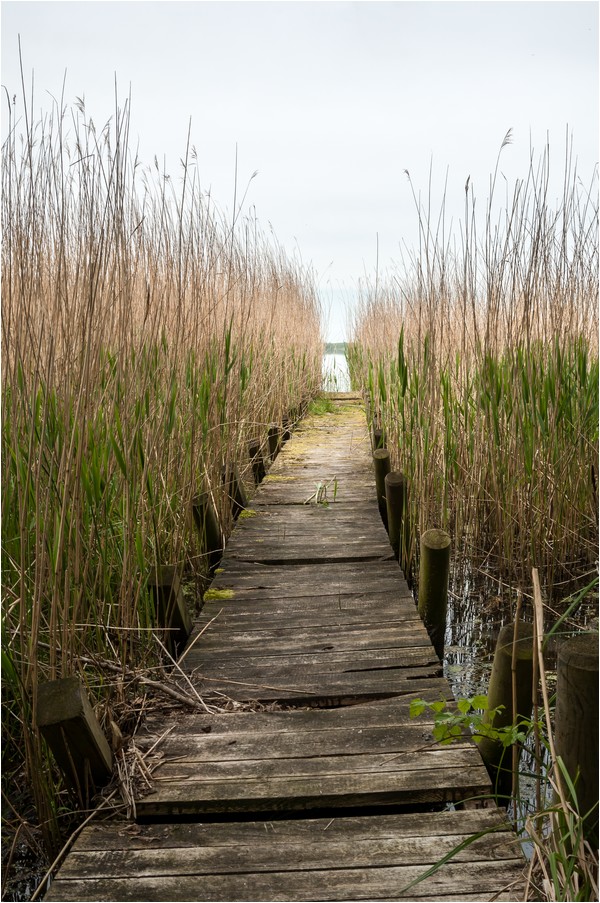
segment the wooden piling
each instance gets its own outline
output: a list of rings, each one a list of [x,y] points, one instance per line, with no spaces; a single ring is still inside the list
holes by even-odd
[[[562,759],[575,786],[577,807],[581,816],[590,813],[584,824],[584,832],[591,841],[598,843],[598,800],[599,796],[598,765],[599,746],[598,741],[598,720],[599,702],[598,679],[598,633],[582,633],[566,640],[559,646],[558,653],[555,722],[555,742],[556,752]]]
[[[49,746],[57,763],[70,786],[76,791],[82,806],[87,806],[96,789],[107,783],[112,774],[112,754],[80,679],[76,675],[40,684],[37,691],[36,724]]]
[[[420,559],[418,605],[419,613],[426,627],[438,657],[443,661],[446,622],[451,538],[445,531],[438,529],[429,529],[422,534],[420,544]]]
[[[224,545],[223,538],[215,510],[214,509],[209,492],[203,492],[193,498],[192,503],[193,518],[201,537],[203,551],[207,558],[210,571],[214,571],[222,557]]]
[[[254,439],[249,441],[249,455],[251,460],[253,476],[255,485],[258,485],[264,478],[266,474],[265,466],[261,452],[261,443],[259,439]]]
[[[372,435],[373,446],[373,450],[377,450],[385,447],[386,441],[385,431],[383,427],[374,427]]]
[[[235,464],[231,463],[224,468],[223,479],[232,515],[236,520],[241,511],[248,507],[248,500],[243,483],[240,477],[238,469]]]
[[[391,471],[390,454],[387,449],[376,449],[373,454],[377,498],[380,515],[387,530],[388,526],[385,486],[385,477]]]
[[[408,532],[408,526],[406,517],[408,506],[408,482],[406,477],[402,472],[392,471],[385,476],[384,480],[389,540],[397,560],[401,560]]]
[[[179,570],[174,566],[161,566],[152,572],[149,579],[149,586],[155,600],[157,624],[166,630],[166,646],[171,654],[177,654],[184,646],[192,630],[192,621],[183,597]]]
[[[273,461],[276,457],[278,453],[280,445],[280,428],[278,424],[273,422],[269,424],[268,431],[268,444],[270,461]]]
[[[515,624],[511,623],[502,628],[498,637],[488,691],[488,711],[503,706],[490,723],[490,716],[486,713],[484,721],[497,729],[509,727],[520,719],[530,719],[532,707],[533,651],[533,623],[518,620],[516,633],[517,639],[515,644]],[[505,747],[495,739],[484,737],[479,744],[479,749],[499,796],[507,796],[510,792],[512,784],[512,772],[511,747]],[[513,678],[515,682],[516,694],[516,713],[513,706]]]

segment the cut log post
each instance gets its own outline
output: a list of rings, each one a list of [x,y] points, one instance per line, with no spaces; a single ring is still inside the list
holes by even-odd
[[[497,729],[509,727],[520,719],[530,719],[532,707],[533,655],[533,627],[531,623],[520,620],[517,623],[517,640],[514,644],[515,624],[511,623],[502,628],[498,637],[488,689],[488,712],[500,706],[504,707],[491,720],[487,712],[483,720]],[[484,737],[479,744],[479,749],[499,797],[509,796],[512,786],[512,769],[511,746],[505,747],[495,739]],[[516,686],[516,713],[513,707],[513,678]],[[513,647],[514,649],[514,677],[513,674]]]
[[[406,542],[408,531],[407,513],[408,509],[408,482],[405,475],[396,471],[392,471],[385,476],[384,481],[388,527],[388,535],[396,560],[400,561],[403,553],[403,546]]]
[[[384,448],[386,444],[386,440],[385,431],[383,427],[378,426],[373,428],[372,438],[373,442],[373,450]]]
[[[258,485],[264,478],[266,474],[265,466],[261,452],[261,443],[259,439],[254,439],[249,441],[249,454],[251,461],[253,474],[255,485]]]
[[[222,557],[224,547],[222,534],[209,492],[203,492],[193,498],[192,503],[193,518],[201,538],[203,551],[207,558],[209,569],[212,573],[217,566]]]
[[[155,601],[157,624],[166,631],[166,646],[171,654],[177,655],[187,641],[192,629],[192,621],[185,602],[182,591],[179,570],[174,566],[161,566],[156,570],[152,572],[149,579],[149,585]]]
[[[81,682],[77,675],[40,684],[37,691],[36,724],[49,746],[57,763],[70,786],[76,791],[82,806],[87,807],[96,790],[108,782],[112,772],[112,753]]]
[[[555,722],[555,744],[557,755],[561,756],[575,788],[578,811],[582,817],[587,816],[584,822],[584,833],[597,846],[598,836],[598,801],[599,795],[598,762],[599,749],[598,738],[599,687],[598,682],[598,633],[584,633],[566,640],[559,646],[558,653]]]
[[[237,466],[231,462],[224,469],[224,483],[229,502],[232,515],[236,520],[241,511],[248,507],[248,500]]]
[[[268,429],[268,444],[270,461],[274,461],[278,453],[280,444],[280,426],[276,423],[270,423]]]
[[[451,539],[445,531],[438,529],[429,529],[422,534],[420,544],[420,559],[418,605],[418,611],[426,627],[438,657],[443,661],[447,608]]]
[[[388,449],[376,449],[373,454],[376,488],[377,498],[380,515],[387,530],[388,525],[385,484],[385,478],[391,471],[390,455]]]

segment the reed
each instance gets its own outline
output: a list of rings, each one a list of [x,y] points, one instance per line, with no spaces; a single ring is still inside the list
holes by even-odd
[[[598,364],[598,225],[597,170],[588,189],[581,183],[569,151],[565,163],[563,195],[554,207],[549,202],[550,156],[548,147],[494,217],[499,204],[493,193],[499,166],[493,176],[482,228],[478,228],[473,187],[465,187],[465,214],[458,239],[446,233],[444,204],[437,218],[416,199],[420,244],[387,278],[380,276],[375,287],[363,282],[349,354],[353,385],[364,388],[374,417],[380,417],[388,437],[392,468],[406,473],[411,487],[412,518],[420,534],[430,528],[442,528],[452,534],[454,548],[487,574],[516,586],[529,586],[532,566],[538,568],[548,600],[559,581],[576,581],[590,573],[597,558]]]
[[[242,480],[251,483],[248,441],[302,408],[320,389],[322,349],[319,304],[312,273],[290,260],[235,198],[233,213],[225,217],[203,191],[190,141],[175,179],[157,165],[144,168],[129,148],[129,102],[117,107],[110,123],[97,130],[81,102],[70,111],[57,106],[35,123],[26,103],[21,124],[11,120],[2,153],[2,597],[4,791],[10,799],[15,779],[26,775],[49,852],[59,847],[64,791],[33,722],[38,682],[78,673],[90,691],[104,726],[126,721],[128,692],[125,682],[90,664],[96,656],[132,668],[156,664],[160,648],[153,636],[156,620],[148,578],[163,564],[180,565],[192,576],[208,573],[207,557],[190,522],[191,500],[202,491],[210,493],[223,533],[231,532],[232,513],[222,475],[225,466],[237,468]]]

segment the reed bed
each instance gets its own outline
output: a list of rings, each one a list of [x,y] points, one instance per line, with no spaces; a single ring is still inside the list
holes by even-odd
[[[423,202],[413,189],[419,232],[419,246],[388,273],[362,284],[347,355],[354,389],[363,389],[372,427],[382,429],[393,467],[408,476],[410,535],[402,551],[402,566],[418,595],[418,554],[420,533],[434,527],[448,530],[452,539],[453,617],[469,619],[459,608],[478,582],[491,595],[478,614],[482,622],[511,619],[520,610],[538,623],[540,674],[546,674],[541,638],[597,627],[598,601],[598,171],[585,186],[578,175],[568,139],[561,197],[550,204],[550,150],[548,146],[503,201],[497,198],[499,155],[483,215],[478,218],[473,187],[466,181],[464,217],[456,236],[446,225],[445,195],[438,215],[433,215],[431,195]],[[559,793],[565,770],[553,753],[544,760],[539,744],[552,749],[552,699],[543,682],[545,724],[536,723],[536,800],[519,800],[518,781],[513,789],[513,813],[529,810],[523,836],[532,848],[526,899],[596,900],[598,853],[586,836],[584,816]],[[534,690],[534,713],[541,705]]]
[[[211,494],[224,536],[231,530],[231,514],[222,479],[224,465],[236,464],[246,482],[251,482],[247,440],[258,436],[266,445],[268,424],[296,417],[320,388],[322,359],[319,305],[312,273],[288,258],[272,237],[267,239],[254,219],[241,214],[244,198],[235,197],[231,216],[223,215],[204,192],[189,141],[177,177],[172,178],[157,164],[144,168],[129,145],[129,103],[118,106],[108,126],[97,130],[81,102],[71,109],[57,107],[35,123],[26,104],[21,123],[9,122],[9,135],[2,149],[2,317],[2,620],[4,791],[12,818],[20,819],[18,784],[29,786],[48,853],[61,846],[62,822],[72,808],[34,724],[37,686],[42,681],[78,673],[86,683],[103,725],[126,729],[131,691],[117,672],[93,664],[100,659],[128,669],[156,665],[160,650],[148,578],[160,564],[180,564],[192,577],[206,574],[206,555],[190,521],[191,499],[202,490]]]
[[[567,594],[580,579],[587,581],[597,562],[598,528],[597,464],[598,460],[598,223],[597,170],[586,188],[579,178],[569,150],[566,155],[562,195],[553,207],[549,202],[550,153],[547,147],[503,205],[494,195],[498,163],[483,218],[477,219],[473,187],[465,185],[465,213],[458,238],[446,230],[444,200],[438,217],[415,194],[420,246],[374,285],[363,284],[348,356],[354,385],[364,388],[373,420],[384,427],[394,467],[406,473],[410,486],[410,519],[415,528],[404,563],[408,572],[413,571],[420,532],[435,526],[450,531],[455,552],[503,586],[520,587],[531,598],[531,567],[538,568],[547,601]]]

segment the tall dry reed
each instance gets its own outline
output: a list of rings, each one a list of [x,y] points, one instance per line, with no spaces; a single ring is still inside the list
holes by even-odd
[[[179,172],[172,178],[157,165],[146,169],[131,153],[129,142],[129,102],[117,107],[110,123],[98,130],[80,102],[73,110],[58,107],[35,123],[26,104],[18,123],[12,110],[8,137],[2,149],[2,599],[4,791],[18,808],[14,782],[28,781],[49,850],[60,843],[63,794],[33,720],[39,681],[74,674],[82,675],[105,726],[128,708],[126,684],[89,663],[99,655],[125,667],[156,663],[155,616],[147,579],[161,563],[180,564],[197,575],[206,572],[204,553],[190,523],[191,498],[203,489],[211,493],[225,535],[232,525],[221,474],[226,463],[233,463],[249,478],[248,439],[267,437],[267,424],[298,412],[320,387],[322,347],[319,305],[312,274],[287,257],[235,200],[232,215],[223,216],[202,190],[193,147],[189,143]]]
[[[465,185],[465,210],[458,237],[445,229],[445,200],[437,219],[415,194],[420,246],[375,286],[364,283],[354,325],[350,361],[355,385],[365,387],[374,416],[383,419],[395,467],[406,472],[410,480],[414,542],[405,564],[412,568],[419,533],[432,526],[450,530],[457,553],[465,555],[485,573],[530,590],[531,567],[538,567],[547,596],[565,594],[563,584],[589,574],[597,561],[598,363],[598,220],[597,171],[586,189],[567,150],[562,196],[554,207],[549,201],[550,155],[548,147],[503,205],[494,195],[499,165],[490,180],[491,190],[483,218],[477,219],[473,186]]]

